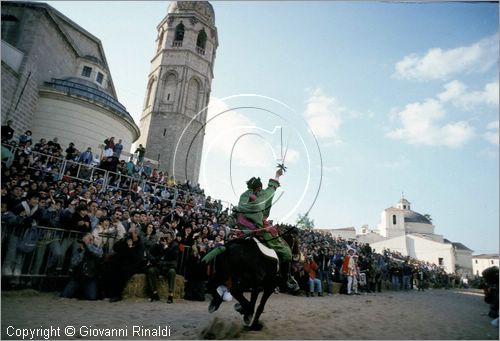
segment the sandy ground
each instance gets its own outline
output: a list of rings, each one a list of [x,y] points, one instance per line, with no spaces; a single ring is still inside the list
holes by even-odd
[[[479,290],[430,290],[423,292],[387,292],[357,296],[338,295],[322,297],[297,297],[281,294],[272,295],[262,316],[264,327],[261,331],[248,331],[242,327],[240,315],[233,310],[233,302],[225,302],[218,311],[212,314],[207,313],[208,302],[195,302],[178,300],[173,304],[166,304],[165,300],[151,303],[144,299],[130,299],[114,303],[103,301],[92,302],[69,299],[60,299],[55,293],[41,293],[28,290],[16,292],[2,292],[1,339],[21,339],[6,334],[24,328],[54,328],[54,335],[61,335],[50,339],[200,339],[210,335],[215,338],[262,339],[376,339],[499,339],[498,329],[490,325],[491,319],[487,316],[488,308]],[[89,337],[78,333],[91,330],[95,333],[105,332],[107,328],[120,328],[127,331],[127,336],[111,337]],[[151,329],[163,329],[165,334],[169,331],[171,336],[157,337],[133,335],[133,325]],[[69,326],[75,326],[76,336],[70,337],[63,331]],[[60,332],[55,331],[59,326]]]

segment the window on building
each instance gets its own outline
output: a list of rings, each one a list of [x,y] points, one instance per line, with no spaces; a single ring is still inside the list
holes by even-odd
[[[82,72],[82,74],[81,75],[85,77],[90,77],[92,72],[92,68],[87,66],[84,66]]]
[[[5,41],[14,46],[18,45],[17,44],[18,38],[20,34],[19,23],[18,18],[12,15],[8,14],[1,14],[1,39]]]
[[[494,263],[494,261],[492,259],[491,262],[492,266]]]
[[[393,223],[395,226],[397,222],[396,221],[396,215],[393,215],[392,218]]]
[[[443,265],[443,258],[438,258],[438,265],[441,266]]]
[[[178,41],[182,42],[184,37],[184,33],[185,31],[183,23],[182,22],[176,26],[175,33],[175,37],[174,41]]]
[[[166,136],[166,128],[164,128],[163,135],[164,136]]]
[[[199,33],[197,39],[197,44],[196,42],[197,47],[199,47],[203,49],[205,49],[207,39],[207,35],[204,30],[203,28]]]
[[[159,51],[161,49],[162,45],[162,43],[164,35],[164,31],[162,30],[159,36],[158,40],[157,51]]]
[[[104,75],[100,72],[97,73],[96,81],[100,84],[102,84]]]
[[[403,208],[406,209],[406,205],[403,205]]]
[[[476,264],[478,264],[478,260],[476,258],[475,263]]]

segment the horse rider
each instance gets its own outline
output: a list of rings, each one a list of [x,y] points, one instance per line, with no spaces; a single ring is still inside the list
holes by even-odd
[[[271,225],[267,220],[269,216],[275,191],[280,185],[279,178],[283,173],[283,168],[276,170],[275,179],[269,179],[268,186],[266,189],[262,189],[262,183],[260,179],[253,177],[246,182],[248,190],[241,194],[238,205],[233,211],[236,215],[236,220],[240,235],[246,237],[261,236],[267,246],[275,250],[278,256],[280,264],[280,273],[281,281],[286,281],[286,283],[281,283],[291,291],[297,291],[299,287],[296,281],[290,274],[289,264],[292,259],[292,251],[286,242],[279,236],[276,228]],[[219,294],[226,302],[232,298],[227,287],[221,285],[217,290]],[[216,248],[210,252],[203,258],[206,264],[218,254],[224,251],[224,248]]]
[[[248,190],[241,194],[238,205],[234,210],[236,214],[238,226],[245,236],[260,235],[267,245],[276,251],[281,261],[286,262],[291,260],[291,250],[287,244],[278,236],[276,231],[267,220],[269,215],[275,191],[280,185],[279,178],[282,174],[282,169],[276,170],[276,175],[274,179],[269,179],[268,187],[262,190],[262,183],[260,179],[253,177],[246,182]]]

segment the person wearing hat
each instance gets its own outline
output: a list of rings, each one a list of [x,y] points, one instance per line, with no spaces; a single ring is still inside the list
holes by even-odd
[[[265,190],[260,179],[253,177],[246,182],[248,190],[241,194],[237,208],[235,210],[239,213],[237,218],[238,226],[246,236],[254,235],[256,230],[263,229],[256,234],[259,235],[266,241],[267,246],[275,250],[279,257],[281,262],[286,262],[290,261],[292,256],[290,247],[279,237],[270,232],[271,225],[267,220],[270,214],[271,206],[275,191],[280,185],[279,178],[283,173],[282,169],[278,169],[275,174],[275,178],[269,180],[267,188]]]
[[[347,254],[344,258],[342,266],[342,271],[345,276],[347,276],[347,295],[353,295],[354,290],[354,294],[358,294],[357,289],[357,280],[359,273],[358,267],[355,258],[359,256],[356,255],[356,250],[348,246]]]
[[[275,250],[278,256],[280,263],[280,269],[288,270],[290,267],[282,264],[292,261],[292,253],[290,248],[286,242],[277,234],[276,230],[267,219],[269,217],[273,199],[276,189],[280,186],[279,177],[284,174],[282,169],[278,169],[275,174],[275,178],[269,180],[267,188],[263,189],[263,185],[260,178],[253,177],[246,182],[247,186],[247,190],[240,196],[238,205],[234,210],[238,227],[242,232],[243,235],[248,237],[255,236],[261,236],[267,246]],[[288,288],[292,291],[296,291],[300,288],[289,272],[286,274],[281,274],[281,280],[287,283],[283,286]],[[218,249],[214,249],[205,256],[204,262],[208,263],[211,259],[217,255]]]

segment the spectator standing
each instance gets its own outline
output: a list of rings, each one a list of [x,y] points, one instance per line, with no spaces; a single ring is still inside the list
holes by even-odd
[[[50,141],[47,143],[51,151],[51,154],[60,153],[62,152],[62,148],[60,144],[58,142],[58,138],[56,137],[54,137],[52,141]]]
[[[92,164],[94,157],[93,159],[93,154],[91,150],[91,147],[88,147],[86,151],[80,154],[78,161],[87,165],[88,165]]]
[[[11,125],[12,125],[13,121],[12,120],[8,120],[6,124],[6,125],[1,126],[1,135],[2,142],[6,142],[10,141],[13,137],[14,133],[14,130]]]
[[[89,233],[83,237],[82,242],[78,244],[71,261],[71,277],[61,294],[61,297],[70,298],[81,298],[89,300],[96,300],[99,298],[97,281],[100,270],[103,251],[101,247],[95,245],[93,235]]]
[[[70,142],[68,148],[64,151],[66,152],[66,156],[65,159],[67,160],[71,160],[73,161],[77,152],[77,149],[73,146],[75,146],[73,142]]]
[[[110,137],[109,139],[105,139],[104,141],[105,147],[105,149],[111,149],[113,151],[115,146],[114,139],[114,137]]]
[[[19,146],[23,146],[26,145],[27,142],[31,142],[32,140],[32,134],[31,130],[28,130],[24,132],[26,133],[20,135],[19,138]]]
[[[117,143],[114,146],[113,150],[115,154],[115,155],[119,160],[122,150],[123,150],[122,139],[119,139]]]
[[[354,259],[355,253],[355,249],[348,247],[348,255],[345,256],[342,267],[342,271],[347,277],[347,295],[357,294],[357,278],[359,274],[356,263]]]
[[[138,160],[137,162],[138,164],[143,162],[146,150],[145,149],[142,145],[143,144],[139,144],[139,146],[134,153],[137,153],[138,155]]]
[[[107,296],[110,298],[110,302],[120,301],[122,298],[122,293],[128,280],[135,274],[140,272],[144,265],[144,247],[138,232],[135,228],[131,228],[125,238],[117,241],[113,247],[114,253],[111,257],[109,262],[105,268],[104,277],[105,275],[105,284],[107,292]]]

